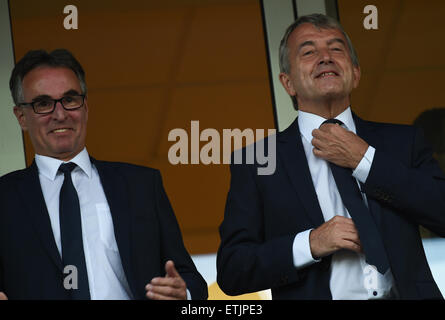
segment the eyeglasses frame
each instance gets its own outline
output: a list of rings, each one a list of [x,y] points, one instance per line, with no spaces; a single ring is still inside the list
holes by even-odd
[[[37,112],[35,109],[34,104],[38,102],[39,101],[30,102],[26,102],[20,103],[17,105],[22,106],[31,106],[35,114],[49,114],[53,113],[55,109],[58,101],[65,111],[72,111],[76,110],[80,108],[84,105],[86,95],[84,94],[78,94],[76,95],[71,95],[74,96],[78,96],[82,97],[82,102],[79,107],[68,109],[63,105],[62,100],[66,98],[65,96],[59,99],[56,99],[48,98],[53,101],[53,106],[50,112]]]

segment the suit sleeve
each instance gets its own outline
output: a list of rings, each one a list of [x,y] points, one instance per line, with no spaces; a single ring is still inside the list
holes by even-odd
[[[298,274],[293,262],[292,248],[295,235],[286,235],[267,240],[265,240],[263,210],[260,191],[257,187],[252,170],[256,170],[254,166],[232,164],[230,189],[227,198],[224,219],[220,227],[221,242],[217,257],[217,280],[220,287],[226,294],[237,295],[277,287],[298,280]]]
[[[208,293],[207,284],[197,270],[193,262],[184,245],[180,229],[174,213],[163,186],[160,173],[156,170],[155,177],[156,203],[160,227],[161,237],[162,270],[167,260],[174,261],[176,269],[184,280],[193,300],[202,300],[207,299]]]
[[[445,236],[445,177],[437,162],[432,156],[432,150],[424,140],[422,132],[418,128],[413,135],[412,142],[412,149],[411,163],[408,165],[402,162],[392,155],[377,148],[368,178],[365,184],[365,191],[367,195],[377,200],[384,206],[389,206],[413,222],[424,226],[441,236]]]

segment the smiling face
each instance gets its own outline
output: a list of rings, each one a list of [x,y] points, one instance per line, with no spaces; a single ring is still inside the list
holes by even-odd
[[[79,153],[85,146],[88,112],[87,102],[85,98],[84,105],[79,109],[67,111],[58,102],[54,111],[50,114],[36,114],[33,110],[31,106],[18,106],[14,107],[14,112],[23,130],[28,132],[35,150],[37,154],[51,157],[66,161],[71,159]],[[54,99],[59,99],[66,95],[75,93],[82,94],[80,84],[78,79],[74,72],[70,69],[61,67],[49,67],[43,66],[32,70],[24,76],[22,84],[24,102],[32,102],[39,98],[46,97]]]
[[[347,107],[349,104],[349,96],[352,89],[358,86],[360,75],[360,68],[352,65],[346,40],[340,30],[336,29],[320,29],[309,23],[304,23],[299,26],[291,33],[287,43],[290,68],[289,74],[283,73],[280,74],[280,80],[289,95],[296,96],[300,109],[325,101],[334,101]]]

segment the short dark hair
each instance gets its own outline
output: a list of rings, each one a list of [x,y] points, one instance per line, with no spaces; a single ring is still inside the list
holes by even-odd
[[[85,80],[85,73],[81,65],[75,58],[71,52],[65,49],[56,49],[49,53],[44,50],[32,50],[27,52],[23,58],[18,61],[12,72],[9,85],[14,103],[17,105],[24,102],[22,82],[25,75],[35,68],[43,66],[56,67],[63,67],[71,69],[76,75],[79,80],[82,94],[87,94],[87,88]]]

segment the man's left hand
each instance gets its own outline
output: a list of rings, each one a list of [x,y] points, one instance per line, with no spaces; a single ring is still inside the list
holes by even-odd
[[[150,283],[146,285],[145,289],[147,290],[146,297],[150,299],[157,300],[186,300],[187,298],[186,284],[175,268],[173,261],[168,260],[165,265],[166,277],[156,277],[152,279]]]
[[[313,138],[311,143],[314,146],[313,151],[314,155],[342,167],[350,168],[354,170],[358,165],[369,147],[368,143],[352,132],[345,129],[337,124],[324,124],[318,129],[312,131]]]

